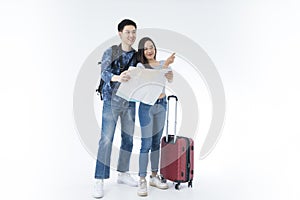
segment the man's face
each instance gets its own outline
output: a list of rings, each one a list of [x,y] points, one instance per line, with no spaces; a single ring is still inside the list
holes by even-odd
[[[124,43],[130,46],[135,42],[136,38],[136,29],[135,27],[131,25],[126,25],[128,26],[125,26],[122,32],[119,32],[120,37],[123,43]]]

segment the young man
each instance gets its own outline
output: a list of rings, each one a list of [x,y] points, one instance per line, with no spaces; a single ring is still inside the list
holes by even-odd
[[[136,23],[130,20],[126,19],[118,23],[118,31],[121,41],[121,45],[111,47],[106,50],[103,55],[101,65],[101,77],[104,81],[102,92],[103,101],[102,120],[101,138],[99,142],[99,146],[96,165],[95,175],[94,198],[100,198],[104,196],[103,187],[103,180],[109,178],[110,174],[110,166],[111,152],[116,125],[118,119],[120,116],[121,128],[121,136],[122,140],[119,155],[117,170],[119,172],[118,177],[118,183],[126,184],[134,187],[138,187],[138,182],[132,178],[128,172],[133,143],[133,137],[135,122],[135,103],[126,101],[120,97],[116,96],[116,92],[121,82],[127,82],[130,78],[127,70],[129,66],[136,66],[136,52],[132,47],[132,46],[136,39]]]

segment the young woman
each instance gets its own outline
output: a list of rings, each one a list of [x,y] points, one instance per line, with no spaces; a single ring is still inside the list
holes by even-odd
[[[139,160],[139,174],[140,178],[138,192],[137,192],[139,196],[148,196],[147,187],[147,180],[146,182],[147,169],[149,158],[149,153],[150,155],[151,169],[152,173],[150,176],[149,184],[160,189],[167,189],[168,187],[167,183],[163,182],[160,176],[157,174],[158,170],[159,159],[160,153],[160,142],[162,135],[164,127],[166,114],[166,107],[167,103],[166,99],[165,88],[164,88],[161,93],[154,105],[150,105],[140,102],[139,109],[138,113],[140,122],[142,138],[141,141],[141,146]],[[158,70],[168,68],[170,64],[174,62],[175,56],[174,52],[166,61],[157,61],[156,58],[157,49],[153,41],[150,38],[146,37],[140,40],[138,47],[137,58],[138,62],[137,67],[145,68],[149,69]],[[165,74],[166,79],[170,82],[173,80],[173,73],[174,72],[170,71]]]

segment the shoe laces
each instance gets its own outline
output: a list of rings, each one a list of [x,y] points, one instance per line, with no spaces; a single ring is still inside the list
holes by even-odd
[[[128,179],[133,180],[134,180],[132,176],[128,173],[122,173],[121,177],[122,175],[127,177]]]
[[[103,190],[102,186],[103,188],[103,183],[101,182],[96,182],[96,185],[95,183],[94,187],[97,192],[101,192]]]
[[[103,180],[96,180],[95,183],[97,185],[103,185]]]
[[[155,177],[152,178],[157,178],[158,179],[160,183],[166,183],[166,181],[162,176],[157,174]],[[152,177],[152,176],[151,175],[151,177]]]
[[[146,188],[147,184],[147,181],[145,180],[140,180],[140,188]]]

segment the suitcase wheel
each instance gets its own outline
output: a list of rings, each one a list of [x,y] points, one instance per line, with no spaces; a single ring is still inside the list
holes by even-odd
[[[191,179],[188,183],[188,187],[192,187],[192,181]]]
[[[161,181],[162,183],[166,183],[167,182],[167,178],[166,180],[161,174]]]
[[[179,190],[180,186],[180,183],[178,183],[175,185],[175,189],[178,190]]]

